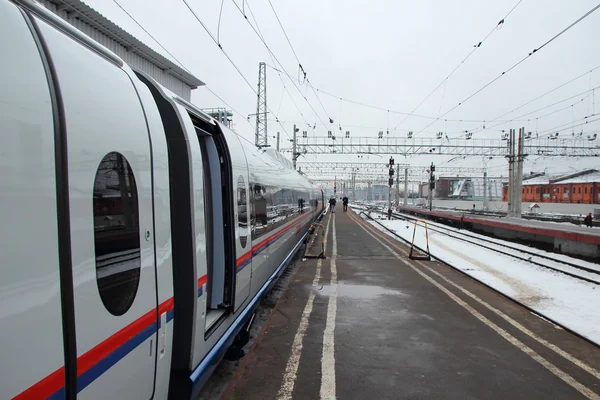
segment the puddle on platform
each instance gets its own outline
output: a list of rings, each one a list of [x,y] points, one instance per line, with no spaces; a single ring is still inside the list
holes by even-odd
[[[339,283],[337,286],[337,293],[338,297],[345,297],[362,300],[374,299],[380,296],[385,295],[399,296],[406,297],[408,295],[400,291],[391,289],[385,287],[372,285],[358,285]],[[322,285],[315,288],[313,287],[317,294],[325,296],[330,296],[336,288],[329,285]]]

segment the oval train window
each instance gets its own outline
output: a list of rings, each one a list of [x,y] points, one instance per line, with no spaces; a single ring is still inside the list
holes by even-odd
[[[94,234],[96,269],[96,277],[99,293],[104,305],[109,312],[116,316],[125,314],[132,304],[135,298],[139,284],[141,268],[138,196],[135,178],[128,162],[122,154],[115,152],[111,152],[102,159],[96,173],[93,191]]]
[[[238,225],[239,231],[240,241],[242,248],[245,248],[247,243],[248,229],[248,220],[247,199],[245,182],[242,176],[238,177],[237,190],[237,196],[238,218]]]

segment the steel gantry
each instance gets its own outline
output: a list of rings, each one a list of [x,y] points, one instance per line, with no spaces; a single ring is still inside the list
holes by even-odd
[[[375,173],[382,173],[387,174],[388,164],[383,162],[308,162],[305,161],[301,162],[297,162],[298,169],[305,174],[310,175],[316,173],[341,173],[345,172]],[[485,168],[481,167],[461,167],[440,166],[436,167],[438,172],[457,174],[471,174],[476,173],[480,174],[484,172]],[[394,165],[401,169],[407,168],[411,174],[416,174],[419,172],[428,173],[430,166],[420,166],[401,163]]]
[[[297,145],[298,151],[304,154],[379,154],[414,155],[447,155],[470,156],[505,156],[509,154],[507,141],[490,139],[464,138],[405,138],[389,137],[375,138],[369,137],[347,138],[331,136],[333,137],[315,137],[299,139]],[[525,140],[524,149],[525,155],[537,155],[563,157],[600,157],[600,143],[596,137],[587,138],[578,136],[565,138],[556,136],[538,138],[527,136]],[[291,149],[285,149],[282,151],[291,151]]]

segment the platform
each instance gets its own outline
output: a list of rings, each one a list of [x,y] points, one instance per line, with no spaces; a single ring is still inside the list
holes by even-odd
[[[536,245],[547,250],[553,250],[565,254],[597,261],[600,261],[600,230],[597,226],[592,228],[566,223],[560,223],[516,218],[481,216],[466,214],[461,222],[462,214],[437,211],[430,211],[412,207],[401,208],[399,212],[411,214],[443,222],[450,222],[454,224],[462,224],[476,232],[485,233],[504,239],[517,240]]]
[[[339,206],[336,214],[330,214],[322,221],[327,227],[326,260],[309,259],[302,263],[249,353],[244,359],[224,395],[224,399],[399,399],[408,398],[431,399],[499,399],[600,398],[600,349],[593,345],[549,323],[462,274],[437,262],[408,260],[407,247],[384,235],[360,219],[351,211],[344,214]]]

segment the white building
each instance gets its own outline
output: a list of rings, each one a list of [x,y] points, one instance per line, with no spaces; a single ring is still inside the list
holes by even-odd
[[[161,84],[185,100],[190,101],[192,90],[205,84],[202,81],[155,51],[90,7],[80,0],[40,0],[41,4],[60,17],[87,35],[119,56],[127,64],[148,74]]]

